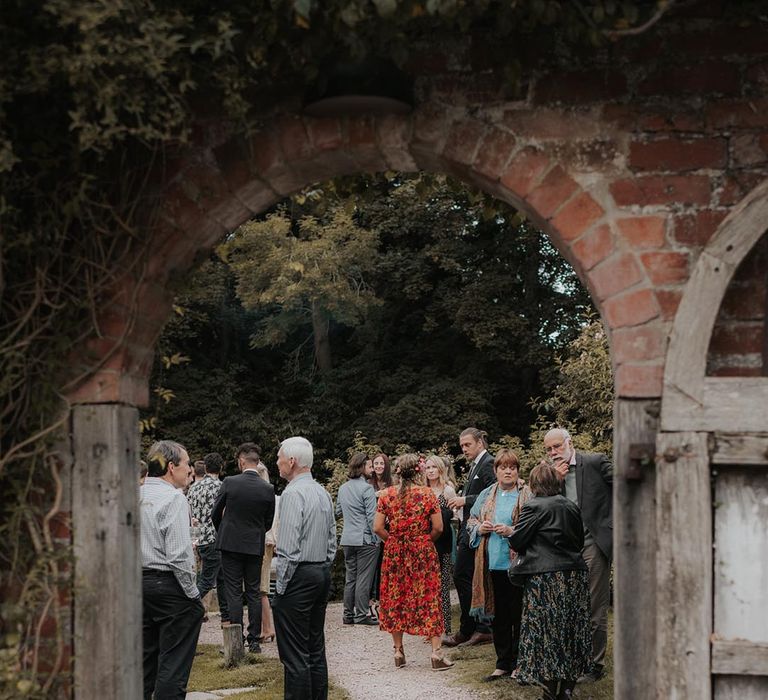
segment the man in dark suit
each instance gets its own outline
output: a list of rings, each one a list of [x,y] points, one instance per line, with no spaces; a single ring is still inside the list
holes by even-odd
[[[459,598],[461,613],[459,632],[443,638],[444,646],[472,645],[492,642],[492,635],[489,628],[478,624],[470,614],[475,555],[475,550],[470,547],[466,524],[478,494],[496,480],[493,464],[493,458],[487,451],[487,433],[476,428],[467,428],[460,435],[460,446],[466,460],[467,478],[461,494],[449,500],[448,507],[463,509],[458,537],[456,561],[454,567],[454,582]]]
[[[568,430],[557,428],[548,432],[544,438],[544,446],[550,459],[563,480],[563,495],[580,506],[584,528],[585,541],[582,553],[589,569],[591,605],[592,651],[593,661],[591,671],[581,678],[580,682],[590,682],[598,680],[603,676],[607,639],[607,618],[610,594],[610,573],[612,557],[612,463],[605,454],[575,451]]]
[[[225,479],[222,484],[211,514],[211,520],[217,531],[216,547],[221,553],[221,563],[224,579],[230,624],[243,624],[243,587],[248,607],[249,626],[246,640],[251,653],[260,653],[261,615],[260,580],[265,543],[265,534],[272,526],[275,508],[275,496],[273,486],[262,479],[256,471],[260,461],[260,448],[253,443],[245,443],[239,447],[236,454],[241,474]]]

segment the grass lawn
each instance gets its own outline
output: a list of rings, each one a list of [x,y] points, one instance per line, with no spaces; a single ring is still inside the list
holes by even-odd
[[[452,672],[456,684],[484,692],[483,698],[506,700],[538,700],[541,696],[541,689],[525,686],[521,686],[511,680],[501,680],[490,683],[481,680],[494,670],[496,657],[492,643],[476,647],[453,648],[449,650],[451,658],[458,661]],[[613,700],[613,664],[612,653],[613,631],[613,614],[609,612],[608,648],[607,652],[606,675],[597,683],[578,685],[575,697],[585,700]],[[453,630],[458,629],[459,607],[454,605]]]
[[[207,691],[229,688],[254,687],[253,690],[229,696],[229,700],[283,700],[283,668],[277,659],[247,654],[243,664],[233,669],[225,669],[218,645],[199,645],[198,650],[201,654],[195,657],[188,685],[188,691]],[[330,683],[329,700],[349,700],[346,691]]]

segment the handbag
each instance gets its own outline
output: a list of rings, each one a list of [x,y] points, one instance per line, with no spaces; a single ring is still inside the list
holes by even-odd
[[[527,574],[516,573],[516,570],[524,563],[525,557],[525,553],[517,553],[515,557],[511,562],[507,574],[511,585],[518,587],[524,587],[527,578]]]

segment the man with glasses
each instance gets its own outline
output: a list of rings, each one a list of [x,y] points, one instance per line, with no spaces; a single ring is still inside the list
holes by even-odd
[[[569,432],[565,429],[555,428],[546,433],[543,443],[548,457],[563,481],[563,495],[580,506],[583,521],[585,538],[582,554],[589,568],[591,607],[592,651],[592,669],[578,681],[582,682],[595,682],[603,676],[607,641],[607,618],[610,594],[610,575],[612,556],[612,463],[606,454],[575,451]]]

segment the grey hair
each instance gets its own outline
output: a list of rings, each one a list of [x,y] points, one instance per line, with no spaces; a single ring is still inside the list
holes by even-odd
[[[148,472],[148,476],[163,476],[167,471],[168,462],[178,466],[182,458],[182,453],[186,451],[185,447],[177,442],[169,440],[162,440],[154,443],[149,449],[147,454]]]
[[[303,468],[311,468],[313,464],[313,448],[311,443],[304,437],[294,436],[281,441],[280,448],[285,458],[294,458],[299,466]]]

